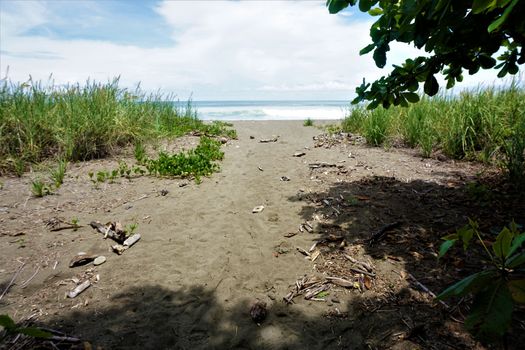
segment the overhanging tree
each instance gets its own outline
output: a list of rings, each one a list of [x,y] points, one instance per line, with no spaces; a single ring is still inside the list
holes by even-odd
[[[436,75],[440,73],[445,76],[447,89],[462,81],[464,71],[474,75],[481,69],[498,69],[500,78],[518,73],[518,66],[525,63],[525,0],[352,0],[327,0],[326,4],[330,13],[337,13],[349,6],[358,5],[360,11],[380,17],[370,28],[372,43],[361,50],[359,54],[363,55],[373,51],[373,59],[379,68],[386,66],[386,58],[391,42],[413,43],[415,47],[425,50],[429,55],[408,59],[400,66],[394,65],[390,74],[379,79],[372,83],[363,82],[356,90],[357,96],[351,103],[368,102],[371,109],[381,105],[386,108],[392,105],[407,106],[409,102],[416,102],[420,99],[416,92],[422,83],[425,94],[432,96],[438,92],[439,86]]]

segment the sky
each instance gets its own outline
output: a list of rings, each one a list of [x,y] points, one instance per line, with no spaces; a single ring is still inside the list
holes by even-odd
[[[184,100],[190,97],[195,100],[351,100],[355,95],[355,88],[365,78],[369,81],[388,74],[388,67],[420,53],[409,45],[396,44],[392,46],[385,69],[376,68],[371,55],[359,56],[359,50],[370,43],[369,28],[374,19],[352,7],[336,15],[329,14],[324,1],[217,1],[157,1],[135,0],[118,1],[106,0],[91,1],[73,0],[38,1],[20,0],[0,0],[0,75],[14,82],[25,82],[30,76],[35,80],[48,81],[50,73],[56,85],[82,83],[87,80],[105,82],[120,76],[120,87],[134,88],[138,83],[147,92],[160,91]],[[497,82],[494,72],[485,71],[472,77],[467,76],[460,89]]]

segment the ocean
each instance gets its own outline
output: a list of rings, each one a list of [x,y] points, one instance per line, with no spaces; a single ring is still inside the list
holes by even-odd
[[[349,101],[193,101],[192,104],[197,110],[198,117],[203,120],[221,120],[225,121],[240,120],[304,120],[309,118],[313,120],[332,120],[343,119],[346,115],[348,111]]]

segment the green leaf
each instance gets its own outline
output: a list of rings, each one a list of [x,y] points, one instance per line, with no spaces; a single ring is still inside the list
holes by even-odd
[[[368,12],[369,15],[374,16],[378,16],[383,14],[383,10],[381,8],[377,7],[377,8],[370,9]]]
[[[507,66],[505,65],[500,71],[497,75],[498,78],[503,78],[508,72]]]
[[[480,54],[479,58],[479,62],[482,68],[487,69],[489,69],[495,66],[496,64],[496,60],[488,55],[484,54]]]
[[[439,90],[439,85],[435,77],[430,73],[429,74],[426,79],[424,85],[424,91],[427,95],[432,96],[434,96]]]
[[[377,67],[382,68],[386,65],[386,49],[383,47],[377,47],[374,52],[373,57]]]
[[[36,338],[42,338],[47,339],[52,337],[53,336],[51,333],[47,332],[44,331],[34,327],[28,327],[24,328],[21,328],[17,329],[17,332],[23,334]]]
[[[513,0],[511,4],[507,6],[507,7],[501,16],[496,20],[490,24],[488,28],[488,32],[490,33],[496,30],[501,27],[506,20],[509,15],[514,7],[518,2],[520,0]]]
[[[326,5],[328,8],[330,14],[334,14],[339,12],[349,6],[350,2],[345,0],[327,0]]]
[[[369,11],[374,4],[377,3],[377,0],[376,1],[372,0],[360,0],[359,3],[359,7],[360,11],[365,12]]]
[[[417,93],[411,92],[406,92],[408,93],[403,93],[404,98],[408,101],[412,103],[417,103],[419,100],[419,95]]]
[[[509,258],[506,262],[506,267],[512,269],[517,267],[525,263],[525,252],[521,252],[523,253],[517,254]]]
[[[510,325],[513,308],[513,303],[512,296],[504,280],[498,279],[487,288],[475,296],[470,314],[465,321],[465,326],[469,331],[474,332],[482,339],[487,340],[494,340],[504,335]]]
[[[443,257],[450,248],[454,245],[457,240],[453,239],[455,240],[447,240],[441,244],[439,251],[439,255],[438,258],[439,258]]]
[[[494,250],[495,255],[501,259],[504,259],[508,254],[510,250],[512,239],[513,241],[513,235],[511,231],[506,227],[498,234],[495,242],[492,246],[493,252]]]
[[[518,303],[525,304],[525,279],[521,280],[512,280],[508,282],[508,286],[514,300]]]
[[[360,55],[364,55],[370,52],[375,48],[375,44],[370,44],[365,47],[366,48],[361,49],[359,53]]]
[[[470,292],[474,292],[478,290],[480,286],[484,286],[488,282],[492,280],[499,275],[496,270],[486,270],[471,275],[458,282],[451,286],[446,289],[436,297],[439,301],[449,297],[454,296],[462,296],[467,294]]]
[[[511,256],[512,256],[517,249],[525,242],[525,233],[518,234],[520,235],[515,236],[512,243],[508,253],[506,257],[507,258]]]
[[[474,0],[472,7],[472,9],[473,13],[478,14],[492,7],[496,4],[496,0]]]
[[[14,321],[7,315],[0,315],[0,326],[4,327],[7,331],[11,331],[15,329],[16,327],[16,325]]]
[[[466,225],[465,226],[458,230],[457,232],[458,236],[462,239],[463,245],[463,249],[466,250],[474,234],[474,230],[472,226]]]

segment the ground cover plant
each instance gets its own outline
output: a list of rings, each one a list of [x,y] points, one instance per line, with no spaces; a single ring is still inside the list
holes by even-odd
[[[525,145],[525,91],[518,82],[514,81],[502,88],[488,87],[463,92],[456,96],[443,93],[432,98],[424,98],[418,103],[405,108],[401,107],[394,107],[387,109],[380,107],[374,110],[369,110],[361,106],[354,108],[341,124],[344,131],[361,134],[367,138],[368,143],[378,146],[388,141],[400,140],[410,147],[420,148],[422,156],[429,157],[434,151],[455,159],[466,159],[501,165],[515,184],[523,182],[525,167],[524,157]]]
[[[108,181],[112,183],[119,177],[124,177],[128,179],[134,176],[143,176],[147,173],[152,176],[163,177],[177,177],[184,178],[191,177],[195,179],[199,184],[202,176],[209,176],[214,172],[219,170],[219,165],[215,162],[223,159],[224,155],[220,148],[222,144],[218,141],[206,136],[201,136],[199,144],[195,149],[186,150],[173,154],[169,154],[166,152],[160,151],[157,158],[148,158],[142,145],[135,147],[135,157],[138,164],[130,165],[120,160],[118,169],[108,170],[101,170],[96,173],[92,172],[88,174],[92,183],[96,185]]]
[[[236,137],[235,131],[229,128],[229,124],[219,122],[205,123],[197,118],[197,112],[189,100],[186,106],[180,107],[173,104],[174,97],[170,95],[154,94],[147,94],[138,88],[132,91],[120,87],[118,78],[105,84],[87,81],[85,85],[56,86],[51,82],[46,84],[31,79],[24,83],[13,83],[7,80],[0,83],[0,172],[10,172],[21,176],[30,164],[40,162],[49,158],[55,158],[64,161],[75,161],[99,158],[107,155],[122,146],[147,142],[154,139],[180,136],[193,131],[215,136],[222,135],[232,138]]]

